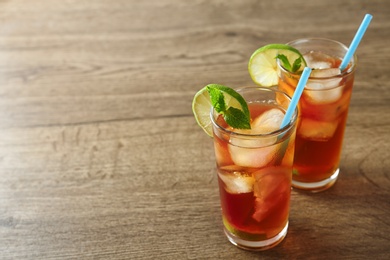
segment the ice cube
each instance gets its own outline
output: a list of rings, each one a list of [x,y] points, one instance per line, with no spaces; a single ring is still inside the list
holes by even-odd
[[[336,130],[338,125],[338,121],[337,120],[329,121],[320,121],[304,118],[303,117],[299,128],[298,135],[305,139],[316,141],[326,141],[330,139],[334,134]]]
[[[229,144],[229,151],[232,159],[235,164],[244,167],[253,167],[257,168],[259,167],[263,167],[271,162],[276,156],[276,152],[279,146],[280,145],[275,145],[259,148],[245,148],[236,146]]]
[[[312,70],[311,75],[309,76],[317,78],[322,78],[333,77],[341,74],[341,70],[338,68],[329,68],[325,69],[316,69]]]
[[[323,104],[336,102],[337,100],[341,98],[342,94],[342,87],[339,87],[331,89],[326,89],[326,88],[325,84],[312,81],[309,81],[309,83],[307,83],[305,94],[310,102],[316,104]]]
[[[284,114],[281,110],[277,109],[270,109],[254,119],[251,123],[251,129],[236,129],[233,131],[241,134],[252,135],[264,134],[268,134],[275,131],[279,129],[284,116]],[[268,138],[264,137],[265,138],[249,137],[237,137],[232,134],[230,141],[231,144],[242,147],[249,147],[256,148],[270,145],[275,143],[276,137],[273,136]]]
[[[252,217],[257,221],[261,221],[267,217],[270,212],[275,208],[279,207],[278,200],[285,199],[283,200],[288,200],[288,195],[291,189],[290,184],[291,168],[287,167],[275,166],[273,167],[267,167],[253,173],[255,180],[254,188],[255,202],[255,211]],[[280,203],[284,203],[288,202],[279,202]]]
[[[233,164],[227,145],[227,143],[221,140],[218,136],[214,136],[214,148],[216,161],[218,166],[230,165]]]
[[[254,186],[254,194],[256,197],[265,199],[269,198],[274,197],[274,193],[284,187],[280,187],[281,184],[288,186],[289,184],[289,179],[291,172],[291,168],[283,166],[272,166],[270,167],[266,167],[261,169],[257,171],[252,174],[254,177],[256,182]]]
[[[312,51],[303,55],[304,58],[306,62],[307,66],[313,69],[322,69],[331,68],[333,65],[333,61],[334,59],[330,56],[326,54],[320,52],[316,52]]]
[[[253,190],[253,186],[255,179],[249,174],[241,172],[235,171],[234,172],[224,171],[223,172],[222,170],[218,172],[220,178],[224,183],[226,187],[226,191],[232,194],[236,194],[252,192]]]
[[[254,134],[265,134],[270,133],[279,129],[283,119],[284,115],[284,114],[281,110],[277,109],[270,109],[254,119],[251,125],[251,129]]]
[[[277,136],[265,136],[261,138],[248,136],[246,137],[243,136],[237,137],[232,134],[228,148],[233,162],[237,165],[247,167],[262,167],[268,164],[275,156],[276,150],[278,149],[278,145],[274,145],[277,140]],[[279,129],[285,113],[278,109],[270,109],[253,120],[250,130],[235,130],[236,132],[244,134],[267,134]]]
[[[342,95],[343,87],[339,85],[342,79],[341,77],[333,77],[340,74],[340,69],[336,68],[331,68],[329,69],[317,70],[313,70],[311,74],[311,78],[325,78],[323,79],[309,79],[306,86],[305,94],[311,102],[316,104],[331,103],[337,101]],[[334,78],[327,78],[332,77]]]

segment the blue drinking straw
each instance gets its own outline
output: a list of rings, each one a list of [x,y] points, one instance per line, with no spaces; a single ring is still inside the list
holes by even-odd
[[[348,50],[345,55],[339,68],[342,71],[346,68],[355,52],[370,22],[371,22],[372,16],[371,14],[366,14],[357,32],[350,45]]]
[[[311,72],[311,68],[307,67],[305,67],[298,83],[289,105],[286,112],[281,124],[280,128],[284,128],[290,121],[294,111],[295,111],[296,107],[301,96],[305,86],[307,82]]]

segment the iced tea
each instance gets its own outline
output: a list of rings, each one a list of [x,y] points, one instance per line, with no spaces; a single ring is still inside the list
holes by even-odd
[[[251,114],[251,130],[234,129],[227,125],[222,116],[213,112],[212,116],[215,151],[223,221],[226,235],[232,243],[242,248],[254,250],[263,250],[277,245],[285,236],[287,232],[291,189],[291,177],[294,149],[295,131],[297,112],[295,112],[292,120],[286,127],[279,129],[290,99],[286,94],[273,89],[265,88],[243,88],[238,91],[246,100]]]
[[[287,43],[302,53],[309,67],[313,69],[311,75],[299,102],[299,114],[298,119],[292,185],[295,187],[315,191],[322,191],[332,186],[337,179],[339,172],[339,163],[341,154],[343,138],[351,95],[353,86],[356,57],[354,57],[348,66],[343,72],[338,69],[347,48],[339,42],[323,39],[303,39]],[[279,64],[280,72],[279,89],[292,95],[299,79],[299,75],[287,71]]]

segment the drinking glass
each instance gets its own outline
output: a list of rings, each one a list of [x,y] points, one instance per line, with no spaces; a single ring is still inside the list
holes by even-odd
[[[341,72],[338,68],[347,50],[346,46],[339,42],[327,39],[308,38],[297,40],[287,43],[302,53],[309,67],[313,69],[299,102],[298,107],[299,113],[298,117],[292,183],[292,187],[318,192],[330,188],[337,180],[339,173],[339,167],[343,138],[352,90],[357,59],[354,55],[347,68]],[[294,91],[300,77],[299,73],[291,73],[278,62],[279,76],[279,89],[291,95]]]
[[[270,88],[254,87],[244,87],[236,90],[243,96],[247,103],[251,114],[252,130],[233,129],[227,125],[222,116],[212,109],[211,116],[213,127],[213,136],[216,159],[224,231],[229,241],[238,247],[250,250],[263,250],[273,247],[283,240],[287,233],[290,201],[291,182],[297,112],[295,111],[288,125],[282,128],[273,129],[269,127],[284,114],[291,100],[289,96],[275,87]],[[271,129],[270,133],[264,129]]]

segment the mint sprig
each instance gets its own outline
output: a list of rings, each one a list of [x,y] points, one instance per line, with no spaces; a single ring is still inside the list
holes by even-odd
[[[240,103],[244,102],[246,107],[242,110],[231,106],[227,106],[225,99],[224,91],[228,87],[221,86],[213,84],[206,87],[209,93],[211,102],[212,105],[217,112],[222,115],[227,124],[234,128],[239,129],[251,129],[250,122],[250,116],[248,108],[247,108],[245,100],[240,96],[238,97],[239,93],[235,92],[235,97],[240,99]],[[231,88],[229,92],[234,92]]]
[[[302,58],[300,57],[296,59],[292,66],[291,64],[287,58],[284,54],[278,54],[275,58],[280,60],[282,63],[283,67],[289,71],[294,73],[298,71],[301,66],[302,60]]]

